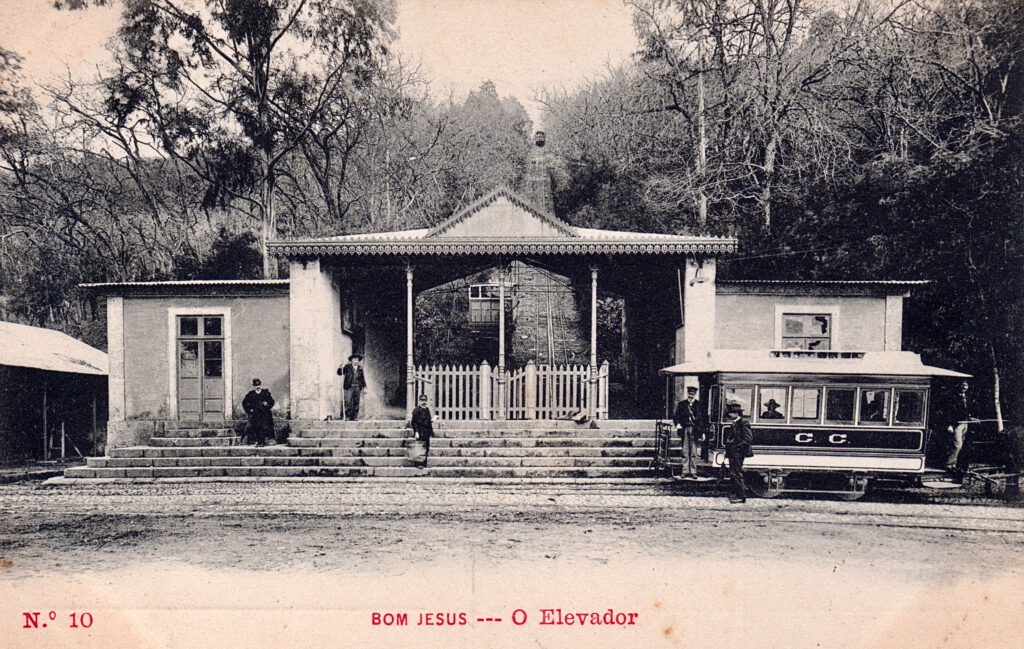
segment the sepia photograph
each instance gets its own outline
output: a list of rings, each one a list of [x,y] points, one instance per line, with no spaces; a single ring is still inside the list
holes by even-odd
[[[0,646],[16,648],[527,648],[1008,649],[1024,644],[1024,140],[1024,5],[1018,0],[0,0]]]

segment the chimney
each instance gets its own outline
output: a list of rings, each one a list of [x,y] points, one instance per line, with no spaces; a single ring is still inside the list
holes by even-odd
[[[552,188],[547,155],[544,149],[546,139],[544,131],[537,131],[534,136],[534,146],[530,155],[527,172],[523,182],[521,192],[530,203],[549,214],[554,215],[554,208]]]

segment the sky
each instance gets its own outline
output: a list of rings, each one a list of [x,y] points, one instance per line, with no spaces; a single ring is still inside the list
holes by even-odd
[[[620,0],[399,0],[397,48],[403,59],[420,65],[421,74],[432,83],[432,92],[440,99],[451,93],[459,99],[488,79],[496,83],[499,94],[516,96],[538,123],[539,107],[532,99],[541,87],[571,90],[581,83],[601,75],[610,66],[626,61],[637,47],[629,11]],[[0,0],[0,46],[22,55],[24,76],[37,83],[67,74],[87,76],[106,61],[103,44],[115,30],[120,16],[117,8],[95,8],[79,12],[56,11],[51,0]]]

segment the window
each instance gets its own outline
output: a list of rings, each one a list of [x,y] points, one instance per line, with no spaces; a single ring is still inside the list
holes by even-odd
[[[819,314],[783,313],[782,318],[782,349],[830,350],[832,347],[831,343],[832,331],[832,314]]]
[[[890,390],[884,389],[861,389],[859,424],[887,424],[889,417],[890,395]]]
[[[499,287],[494,284],[479,284],[470,286],[469,301],[469,321],[471,325],[493,325],[499,323]]]
[[[758,411],[758,419],[764,421],[773,421],[776,423],[785,423],[787,414],[789,412],[788,403],[788,389],[784,387],[761,387],[758,392],[759,395],[757,413]]]
[[[744,414],[750,414],[753,401],[753,387],[725,387],[722,413],[724,418],[725,408],[730,402],[737,402],[742,405]]]
[[[844,388],[828,388],[826,391],[826,401],[825,418],[828,423],[852,424],[854,420],[854,411],[856,390]]]
[[[793,421],[818,421],[820,418],[820,408],[821,390],[818,388],[794,388],[792,396],[791,417]]]
[[[896,390],[895,395],[895,408],[894,423],[897,425],[923,425],[924,421],[924,391],[920,390]]]

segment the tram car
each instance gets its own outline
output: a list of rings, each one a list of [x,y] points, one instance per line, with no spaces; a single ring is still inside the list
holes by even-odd
[[[925,454],[929,438],[928,413],[933,379],[941,377],[968,378],[967,374],[924,365],[916,353],[899,351],[874,352],[793,350],[715,350],[698,359],[663,369],[665,375],[695,376],[700,384],[700,399],[708,405],[709,436],[708,463],[718,470],[727,464],[724,441],[729,424],[725,415],[726,403],[739,402],[753,429],[753,455],[743,464],[751,491],[762,497],[773,497],[787,491],[829,493],[850,500],[862,497],[869,483],[876,480],[916,485],[925,471]]]

